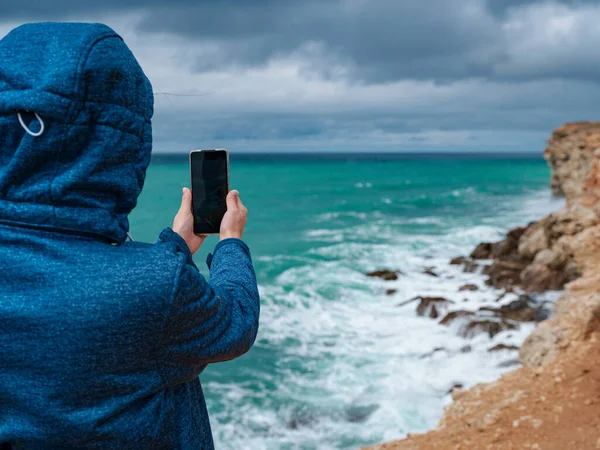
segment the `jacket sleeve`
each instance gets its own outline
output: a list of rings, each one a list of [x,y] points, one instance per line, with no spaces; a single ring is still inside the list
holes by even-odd
[[[230,360],[242,355],[250,349],[257,335],[260,303],[256,279],[248,246],[239,239],[226,239],[218,243],[213,254],[207,258],[211,276],[208,284],[195,265],[186,243],[178,234],[167,228],[161,234],[159,241],[173,244],[177,252],[183,254],[183,262],[178,272],[174,283],[172,305],[166,323],[167,358],[170,362],[203,366],[210,363]]]

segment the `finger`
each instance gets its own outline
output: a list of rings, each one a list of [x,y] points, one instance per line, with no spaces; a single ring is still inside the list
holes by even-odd
[[[191,192],[188,188],[184,187],[182,190],[182,200],[180,208],[180,212],[188,212],[191,208]]]
[[[237,190],[234,190],[230,191],[226,198],[227,209],[229,210],[233,210],[238,209],[238,206],[239,194]]]

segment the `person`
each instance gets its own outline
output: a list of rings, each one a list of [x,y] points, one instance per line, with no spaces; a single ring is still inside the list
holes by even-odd
[[[247,352],[256,338],[259,314],[259,293],[248,246],[241,240],[247,212],[236,190],[229,193],[219,242],[207,260],[211,278],[208,284],[191,259],[204,240],[194,235],[190,191],[186,188],[172,228],[164,229],[155,245],[127,241],[129,216],[142,189],[151,154],[153,101],[152,86],[123,40],[110,28],[102,24],[40,23],[17,27],[0,42],[0,310],[0,447],[19,449],[210,449],[214,446],[199,376],[208,364],[230,360]]]

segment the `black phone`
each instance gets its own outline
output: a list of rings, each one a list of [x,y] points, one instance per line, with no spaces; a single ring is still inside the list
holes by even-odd
[[[212,149],[210,150],[195,150],[190,153],[191,189],[192,193],[192,207],[194,219],[194,233],[199,235],[208,234],[219,234],[221,222],[227,209],[226,198],[229,191],[229,157],[227,149]]]

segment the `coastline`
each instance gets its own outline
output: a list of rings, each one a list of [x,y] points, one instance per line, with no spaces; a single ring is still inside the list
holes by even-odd
[[[453,402],[446,409],[437,429],[421,435],[409,435],[406,439],[373,447],[373,449],[484,448],[535,448],[539,449],[600,448],[600,420],[597,413],[600,407],[600,340],[596,331],[600,330],[600,251],[600,123],[585,122],[566,125],[555,130],[544,154],[552,170],[550,185],[554,194],[566,199],[565,207],[535,222],[509,231],[505,239],[496,243],[482,243],[467,257],[460,257],[451,261],[465,270],[482,270],[488,277],[487,283],[519,298],[507,304],[481,311],[442,316],[444,321],[462,320],[461,329],[483,331],[492,334],[512,326],[517,321],[540,322],[519,349],[519,359],[523,367],[504,375],[497,381],[464,391],[457,389],[452,392]],[[547,304],[536,301],[536,293],[564,288],[564,293],[552,308],[553,316],[548,318]],[[444,299],[420,298],[419,312],[437,319]]]

